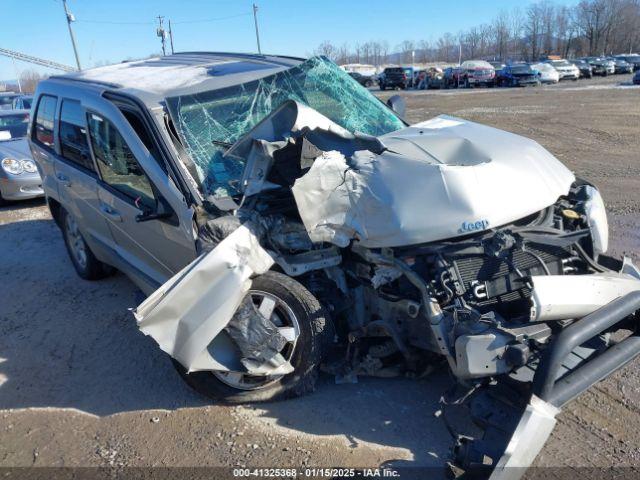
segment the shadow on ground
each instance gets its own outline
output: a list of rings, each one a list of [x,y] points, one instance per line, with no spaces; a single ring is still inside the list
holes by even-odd
[[[142,410],[202,407],[210,403],[185,386],[172,366],[167,355],[160,351],[154,341],[140,333],[128,308],[136,305],[136,287],[122,274],[97,282],[88,282],[77,277],[68,258],[60,233],[51,219],[19,221],[0,225],[0,281],[4,287],[0,291],[0,409],[21,409],[37,407],[71,408],[99,416]],[[322,377],[316,393],[306,397],[279,403],[257,405],[255,410],[248,410],[258,423],[282,427],[295,435],[336,435],[346,437],[353,448],[363,441],[379,445],[409,449],[418,465],[441,465],[451,440],[441,420],[434,417],[440,396],[448,385],[447,374],[437,373],[423,380],[393,379],[362,379],[359,384],[336,385],[331,378]]]

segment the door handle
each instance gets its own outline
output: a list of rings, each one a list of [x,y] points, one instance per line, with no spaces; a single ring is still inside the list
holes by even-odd
[[[122,221],[122,217],[119,212],[108,205],[106,204],[101,204],[100,206],[100,210],[107,216],[111,219],[111,220],[120,222]]]
[[[57,178],[63,186],[68,187],[70,187],[71,186],[71,182],[69,178],[65,175],[61,173],[58,173],[56,176]]]

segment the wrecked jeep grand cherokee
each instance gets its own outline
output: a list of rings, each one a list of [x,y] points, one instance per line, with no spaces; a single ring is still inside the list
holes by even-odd
[[[640,272],[629,260],[607,257],[608,227],[603,201],[596,187],[576,177],[539,144],[523,137],[445,115],[409,127],[401,118],[402,101],[393,97],[388,108],[327,59],[223,54],[180,54],[51,78],[39,85],[30,143],[42,170],[50,209],[62,230],[75,269],[87,280],[104,276],[113,266],[127,273],[149,296],[134,312],[140,328],[169,354],[188,384],[212,398],[235,402],[269,400],[310,392],[320,368],[345,381],[360,375],[421,375],[443,362],[458,382],[443,398],[443,405],[465,403],[484,434],[479,439],[457,434],[451,460],[462,469],[483,469],[494,478],[518,478],[537,455],[554,426],[559,409],[570,400],[638,355],[640,348],[635,312],[640,306]]]

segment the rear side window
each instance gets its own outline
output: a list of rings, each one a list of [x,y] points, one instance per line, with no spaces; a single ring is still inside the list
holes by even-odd
[[[85,169],[93,172],[95,169],[89,153],[88,141],[86,133],[85,118],[84,112],[79,102],[71,100],[63,100],[61,109],[59,131],[61,155],[66,159],[75,164]]]
[[[54,129],[54,120],[57,103],[57,97],[46,95],[40,97],[36,114],[34,138],[37,142],[51,149],[54,147],[54,137],[53,133]]]

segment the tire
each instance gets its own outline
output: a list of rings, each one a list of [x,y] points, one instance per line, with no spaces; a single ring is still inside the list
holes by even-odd
[[[98,280],[106,277],[112,274],[116,269],[99,261],[87,245],[78,228],[75,219],[65,209],[61,209],[61,227],[63,236],[68,253],[77,274],[82,278],[86,280]]]
[[[382,91],[386,90],[386,86],[382,83],[380,83],[379,86],[380,90]]]
[[[0,193],[0,207],[2,207],[8,205],[9,202],[3,198],[1,192]]]
[[[313,391],[318,375],[319,366],[325,349],[333,339],[333,327],[326,311],[315,297],[301,284],[292,278],[280,273],[270,271],[254,279],[250,292],[263,292],[274,296],[283,302],[297,318],[300,332],[289,361],[294,368],[294,371],[255,389],[250,390],[237,388],[221,380],[219,376],[212,372],[194,372],[189,374],[183,366],[174,360],[173,364],[186,383],[199,393],[217,402],[231,404],[272,401],[301,396]]]

